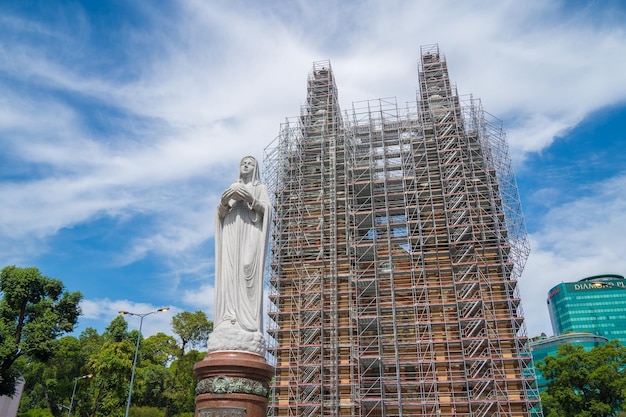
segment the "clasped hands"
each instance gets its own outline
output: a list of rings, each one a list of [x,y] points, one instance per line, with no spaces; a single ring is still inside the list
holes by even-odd
[[[221,204],[227,207],[229,200],[241,201],[245,201],[251,204],[254,202],[254,198],[252,194],[248,191],[244,184],[240,183],[234,183],[227,189],[223,192],[221,199]]]

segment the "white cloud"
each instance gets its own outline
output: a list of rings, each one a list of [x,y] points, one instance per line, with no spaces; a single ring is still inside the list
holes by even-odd
[[[183,295],[183,299],[186,304],[197,306],[206,312],[210,320],[212,320],[213,314],[214,291],[214,287],[208,284],[204,284],[197,287],[189,290],[185,290]]]
[[[521,9],[516,2],[504,2],[492,8],[479,3],[450,7],[450,3],[396,2],[384,5],[365,2],[360,6],[335,7],[336,27],[329,31],[348,40],[328,38],[318,27],[321,10],[300,4],[300,9],[291,12],[303,18],[296,23],[279,19],[277,14],[219,6],[192,1],[183,11],[184,26],[158,16],[165,30],[150,33],[163,54],[155,56],[136,49],[140,78],[120,81],[103,74],[84,75],[80,68],[69,68],[37,49],[15,56],[20,44],[10,49],[13,73],[45,81],[45,85],[85,95],[154,121],[153,127],[147,126],[134,149],[113,149],[105,144],[97,146],[75,118],[63,118],[64,129],[74,140],[52,145],[48,140],[34,148],[20,148],[26,156],[58,166],[71,164],[70,157],[105,165],[94,172],[94,192],[110,183],[120,186],[143,180],[158,181],[197,176],[209,165],[236,158],[243,150],[252,148],[257,155],[275,134],[284,116],[296,115],[305,95],[305,78],[311,61],[331,55],[345,107],[353,100],[399,95],[401,99],[412,100],[417,82],[415,67],[420,43],[439,42],[450,63],[450,72],[462,92],[483,96],[487,110],[499,117],[517,114],[509,136],[515,148],[533,152],[547,145],[558,133],[579,121],[582,115],[600,106],[611,104],[625,96],[626,75],[617,70],[607,77],[612,68],[621,68],[619,49],[626,49],[623,32],[616,29],[600,29],[571,17],[559,23],[554,6],[531,2]],[[26,107],[21,115],[24,120],[35,111]],[[86,145],[89,152],[79,154]],[[333,47],[334,42],[344,47]]]

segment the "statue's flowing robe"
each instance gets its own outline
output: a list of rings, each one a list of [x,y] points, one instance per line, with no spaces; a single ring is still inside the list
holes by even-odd
[[[243,330],[263,332],[262,307],[264,267],[269,233],[269,221],[272,209],[267,188],[256,179],[245,185],[248,190],[254,197],[254,203],[250,204],[245,201],[231,200],[228,205],[230,208],[222,218],[223,211],[218,208],[216,216],[215,257],[216,255],[214,323],[217,328],[223,322],[238,324]],[[258,205],[264,207],[262,212],[252,209]]]

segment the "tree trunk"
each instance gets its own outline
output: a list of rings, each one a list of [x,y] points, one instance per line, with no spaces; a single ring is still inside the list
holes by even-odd
[[[49,411],[52,415],[55,415],[55,410],[53,410],[53,406],[50,399],[49,395],[49,391],[47,386],[45,383],[41,385],[43,385],[45,401],[46,402],[46,406]]]

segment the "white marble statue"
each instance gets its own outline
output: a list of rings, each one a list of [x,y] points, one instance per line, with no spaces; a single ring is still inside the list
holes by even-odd
[[[214,329],[208,340],[208,352],[229,350],[234,351],[244,351],[263,355],[265,351],[263,332],[263,285],[264,269],[272,208],[266,186],[260,182],[258,163],[254,157],[248,156],[241,159],[238,180],[223,193],[217,208],[215,234],[215,284]]]

